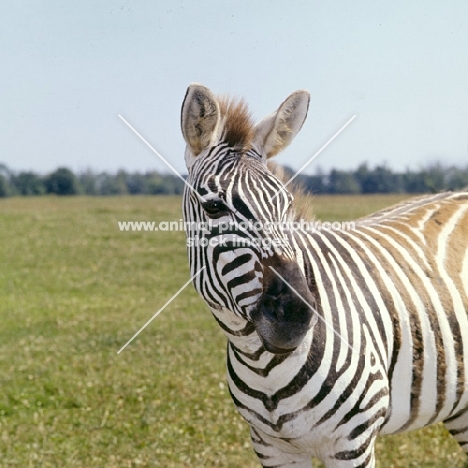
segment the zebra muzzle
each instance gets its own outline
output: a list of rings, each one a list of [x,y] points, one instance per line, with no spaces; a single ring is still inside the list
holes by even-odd
[[[297,265],[292,262],[278,262],[271,269],[268,264],[264,269],[263,286],[263,294],[256,309],[251,314],[252,320],[265,349],[270,352],[277,354],[284,354],[293,352],[301,343],[317,319],[312,306],[316,301],[308,287],[306,279]]]

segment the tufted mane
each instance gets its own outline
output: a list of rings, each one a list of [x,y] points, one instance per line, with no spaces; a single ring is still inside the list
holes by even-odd
[[[219,104],[221,116],[222,128],[221,140],[227,143],[232,147],[246,152],[251,146],[254,135],[254,123],[247,105],[242,99],[235,99],[225,96],[219,97]]]
[[[243,99],[237,99],[227,96],[222,96],[218,98],[221,117],[221,140],[225,142],[231,147],[243,152],[247,151],[250,149],[254,136],[254,132],[255,125],[247,105]],[[287,187],[295,199],[295,209],[294,220],[305,219],[310,220],[314,219],[312,205],[312,201],[313,197],[305,192],[304,188],[300,184],[294,183]],[[285,171],[277,164],[269,160],[267,165],[269,170],[284,183],[289,179]]]

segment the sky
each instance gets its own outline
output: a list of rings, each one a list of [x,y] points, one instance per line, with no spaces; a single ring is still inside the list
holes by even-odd
[[[0,161],[15,171],[31,170],[42,175],[64,166],[76,171],[170,171],[118,117],[119,113],[181,173],[185,173],[184,144],[180,130],[180,107],[189,83],[200,82],[217,94],[229,94],[246,99],[256,121],[275,110],[288,95],[298,89],[308,89],[312,95],[307,121],[291,146],[276,158],[278,162],[299,170],[354,114],[356,118],[303,172],[311,174],[317,170],[352,169],[365,161],[372,167],[382,163],[395,170],[417,169],[438,162],[467,166],[468,160],[468,4],[465,0],[440,1],[422,0],[291,1],[275,0],[196,1],[180,0],[136,1],[84,0],[77,2],[3,0],[0,23]]]

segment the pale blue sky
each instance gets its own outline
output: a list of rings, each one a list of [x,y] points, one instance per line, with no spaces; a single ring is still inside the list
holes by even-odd
[[[15,170],[34,170],[42,174],[64,165],[76,171],[90,168],[99,171],[167,169],[116,116],[120,113],[142,133],[179,171],[185,172],[179,114],[186,87],[195,80],[217,92],[244,96],[257,120],[274,110],[293,90],[305,88],[312,92],[308,121],[291,146],[278,160],[297,169],[355,113],[358,117],[320,156],[306,172],[313,173],[316,167],[353,168],[365,160],[372,165],[386,163],[393,169],[415,168],[437,160],[460,165],[468,164],[468,4],[467,0],[441,1],[324,1],[190,1],[186,0],[136,1],[3,1],[0,23],[0,160]]]

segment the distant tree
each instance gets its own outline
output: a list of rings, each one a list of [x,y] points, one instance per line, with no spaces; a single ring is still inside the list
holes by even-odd
[[[181,195],[183,193],[185,185],[184,183],[179,177],[172,175],[169,174],[164,176],[164,181],[165,193],[177,195]]]
[[[357,181],[353,173],[345,171],[332,170],[329,177],[328,184],[328,189],[329,193],[351,194],[355,194],[360,193],[361,189],[360,185]]]
[[[428,191],[428,188],[426,187],[424,178],[422,172],[415,172],[408,170],[402,175],[403,183],[403,189],[405,193],[424,193]]]
[[[59,195],[74,195],[79,193],[79,187],[77,179],[71,170],[67,168],[62,167],[50,174],[45,178],[44,183],[47,193],[51,193]]]
[[[460,190],[468,188],[468,166],[464,168],[458,168],[452,166],[449,170],[447,176],[447,181],[446,185],[449,190]]]
[[[3,163],[0,163],[0,175],[4,176],[6,180],[10,180],[13,174],[11,170]]]
[[[4,175],[0,174],[0,197],[7,197],[10,193],[8,181]]]
[[[8,196],[15,195],[16,190],[12,182],[13,172],[4,164],[0,162],[0,197],[4,197]]]
[[[324,173],[320,167],[317,167],[314,175],[307,175],[299,174],[297,177],[298,182],[304,189],[304,190],[309,192],[314,193],[322,194],[327,192],[327,188],[326,181],[328,180],[328,176]]]
[[[385,166],[378,166],[373,169],[369,169],[366,163],[359,166],[354,175],[361,187],[362,193],[397,193],[403,191],[404,187],[402,175],[393,173],[390,169]]]
[[[32,172],[21,172],[17,175],[12,177],[13,183],[17,190],[19,194],[26,196],[43,195],[46,190],[44,183],[41,177],[36,174]]]
[[[84,194],[89,195],[98,195],[98,185],[97,183],[98,179],[97,175],[92,172],[89,168],[87,171],[78,175],[78,182],[81,187]]]
[[[446,179],[447,169],[443,168],[441,164],[435,164],[426,168],[422,173],[427,191],[435,193],[439,192],[446,189]]]
[[[127,176],[126,182],[128,193],[133,195],[138,194],[148,194],[148,182],[149,174],[144,174],[134,173]]]
[[[152,172],[147,174],[147,184],[148,194],[154,195],[169,194],[181,194],[183,191],[183,182],[179,179],[174,176],[170,175],[162,175],[156,172]]]
[[[319,194],[327,193],[327,187],[325,184],[325,175],[301,175],[296,178],[300,181],[298,182],[304,187],[304,191],[312,193]]]
[[[370,189],[367,185],[367,180],[369,176],[370,171],[367,165],[367,163],[362,163],[354,172],[354,176],[359,185],[360,185],[362,193],[366,193],[366,189]]]
[[[127,175],[125,171],[121,170],[115,175],[103,174],[101,176],[102,178],[100,186],[100,195],[121,195],[128,194],[127,183]]]

